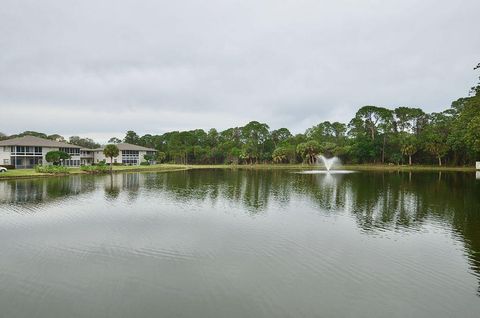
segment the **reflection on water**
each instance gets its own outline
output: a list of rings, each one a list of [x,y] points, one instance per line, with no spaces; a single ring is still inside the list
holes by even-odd
[[[468,296],[476,292],[463,290],[468,279],[476,280],[480,275],[480,183],[472,173],[429,173],[387,172],[340,174],[296,174],[284,171],[226,170],[198,170],[166,173],[130,173],[101,176],[76,176],[57,178],[0,181],[0,230],[10,234],[18,232],[22,215],[30,215],[30,221],[36,221],[36,214],[47,213],[88,215],[89,225],[75,243],[68,243],[68,248],[85,249],[101,258],[111,252],[134,262],[140,256],[151,260],[155,253],[165,253],[159,249],[175,246],[180,250],[189,242],[198,247],[174,258],[187,263],[197,260],[193,268],[200,271],[203,283],[207,280],[210,287],[210,304],[205,297],[204,307],[189,306],[206,314],[217,305],[221,292],[225,306],[224,316],[240,316],[240,311],[228,312],[234,308],[244,310],[252,316],[291,316],[308,316],[320,309],[314,296],[347,300],[346,308],[358,307],[362,316],[370,312],[363,302],[371,300],[372,292],[366,285],[371,283],[376,288],[402,283],[391,277],[390,285],[383,278],[369,279],[359,263],[354,269],[347,263],[363,260],[362,256],[348,257],[366,248],[365,244],[373,244],[363,253],[373,253],[366,262],[392,262],[389,267],[402,266],[395,275],[403,271],[411,277],[421,273],[423,277],[433,275],[428,282],[435,289],[458,288]],[[293,275],[269,280],[263,275],[266,285],[225,286],[240,267],[228,262],[238,256],[231,253],[240,253],[247,263],[262,270],[263,263],[277,267],[278,273]],[[17,261],[35,264],[35,259],[22,253],[22,246],[8,247],[4,243],[0,248],[14,258],[15,262],[0,261],[0,281],[21,288],[7,278],[29,276],[15,266]],[[304,272],[319,279],[319,283],[332,284],[331,277],[351,285],[357,280],[363,284],[355,290],[343,291],[340,286],[331,290],[339,294],[326,296],[322,286],[311,286],[301,278]],[[445,316],[461,305],[466,311],[476,301],[464,296],[464,303],[440,304],[427,315]],[[18,238],[17,243],[34,250],[44,242],[48,245],[51,237],[38,232],[39,225],[28,225],[39,240],[34,243]],[[282,287],[303,295],[303,299],[291,298],[296,305],[289,314],[281,303],[283,295],[277,288]],[[201,296],[182,292],[181,288],[197,282],[190,281],[163,287],[169,290],[156,291],[161,294],[176,295],[171,288],[179,288],[177,297],[195,300]],[[435,253],[443,267],[435,273],[432,264],[415,264],[422,253]],[[110,227],[118,226],[123,230],[110,232],[111,237],[82,242],[83,238],[102,236],[101,232],[86,233],[99,226],[104,231],[112,231]],[[177,299],[169,310],[172,315],[189,316],[188,311],[178,311],[181,302]],[[464,255],[454,262],[450,245],[460,244]],[[469,266],[468,276],[454,277],[459,275],[462,257]],[[265,299],[254,301],[244,294],[253,292],[256,287]],[[115,218],[130,218],[134,214],[149,220],[142,226],[136,218],[126,222]],[[139,274],[132,274],[130,283],[135,291],[148,281],[134,283]],[[425,304],[413,302],[410,313],[421,313]],[[402,244],[397,251],[387,250],[392,238]],[[179,275],[174,268],[167,268],[162,264],[165,274]],[[44,216],[41,227],[50,224],[51,216]],[[295,278],[308,286],[294,288]],[[5,289],[0,298],[9,299],[13,296]],[[290,255],[294,259],[284,263],[274,263]],[[159,227],[155,235],[147,231],[154,225]],[[422,292],[422,288],[411,281],[413,290]],[[400,293],[409,289],[398,289],[398,298],[410,297]],[[145,242],[155,243],[147,253]],[[210,271],[212,264],[219,265],[216,273]],[[322,269],[329,272],[330,278],[322,277]],[[229,288],[238,289],[238,294],[230,295]],[[155,277],[153,267],[144,270]],[[226,246],[212,251],[221,241]],[[425,251],[416,250],[418,246],[429,246]],[[251,260],[244,252],[258,255]],[[246,307],[237,304],[242,301],[234,297],[242,297]],[[65,219],[60,225],[70,224],[71,219]],[[387,313],[369,313],[373,316],[383,316]],[[202,262],[210,264],[209,270],[205,269]],[[389,303],[380,308],[395,308]],[[222,227],[228,228],[228,233],[220,232]],[[431,299],[442,299],[439,295],[432,295]],[[169,233],[160,240],[159,233]],[[349,226],[354,223],[358,234]],[[437,238],[448,238],[445,244]],[[96,270],[106,270],[99,264]],[[73,228],[82,228],[76,222]],[[190,241],[197,232],[196,241]],[[83,311],[78,316],[88,316]],[[97,246],[102,241],[105,247]],[[294,266],[308,266],[302,269]],[[147,266],[148,262],[137,266]]]

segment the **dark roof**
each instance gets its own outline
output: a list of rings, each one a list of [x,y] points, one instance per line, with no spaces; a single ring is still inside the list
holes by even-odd
[[[0,146],[36,146],[41,147],[64,148],[82,148],[76,145],[70,144],[63,142],[58,142],[54,140],[46,139],[34,136],[29,135],[21,137],[0,141]]]

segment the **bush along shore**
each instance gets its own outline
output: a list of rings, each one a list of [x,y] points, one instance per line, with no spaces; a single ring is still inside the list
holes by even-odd
[[[69,173],[69,169],[68,168],[64,166],[50,165],[37,165],[34,170],[36,173],[45,174],[49,174],[58,175],[67,174]]]
[[[89,174],[104,174],[109,172],[109,167],[103,164],[101,165],[88,165],[82,166],[80,167],[81,171],[82,171]]]

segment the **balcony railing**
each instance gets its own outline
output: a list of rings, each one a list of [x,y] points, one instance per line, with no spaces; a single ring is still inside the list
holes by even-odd
[[[11,152],[11,156],[43,156],[42,152]]]

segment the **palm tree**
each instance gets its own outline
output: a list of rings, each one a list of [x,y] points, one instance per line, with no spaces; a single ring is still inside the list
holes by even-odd
[[[301,143],[297,145],[297,153],[298,153],[306,160],[308,164],[314,164],[316,160],[316,156],[320,153],[320,146],[317,141],[312,140],[307,142]]]
[[[417,149],[415,145],[413,144],[403,144],[401,150],[403,155],[407,155],[409,159],[409,165],[412,165],[412,155],[414,155],[417,151]]]
[[[112,169],[113,157],[117,157],[119,154],[119,150],[117,146],[113,144],[109,144],[104,148],[103,152],[105,156],[110,158],[110,173],[112,173]]]

